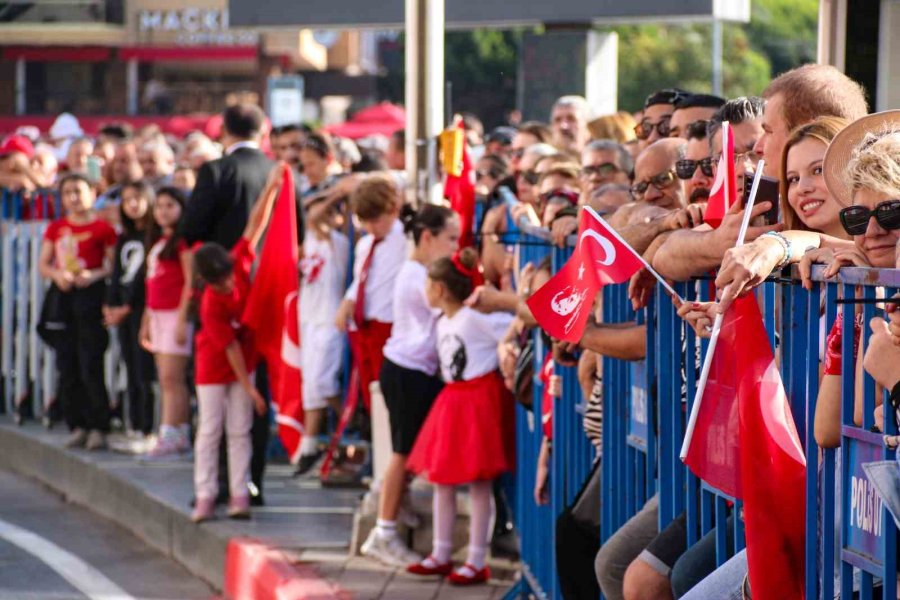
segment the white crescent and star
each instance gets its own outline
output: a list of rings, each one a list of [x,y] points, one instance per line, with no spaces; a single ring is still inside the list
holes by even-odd
[[[581,235],[579,239],[579,249],[583,244],[586,239],[591,239],[596,241],[604,251],[604,256],[602,260],[595,261],[602,266],[608,266],[614,263],[616,258],[616,249],[610,240],[599,233],[591,229],[586,229]]]

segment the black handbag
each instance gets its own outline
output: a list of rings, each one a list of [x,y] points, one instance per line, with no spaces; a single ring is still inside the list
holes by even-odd
[[[55,285],[50,285],[44,297],[39,320],[36,326],[36,330],[42,341],[53,349],[57,349],[65,340],[71,313],[71,295],[63,292]]]

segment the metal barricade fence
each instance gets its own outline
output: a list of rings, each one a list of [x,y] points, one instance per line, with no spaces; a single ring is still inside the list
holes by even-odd
[[[3,409],[19,418],[24,411],[36,416],[44,414],[45,401],[56,392],[52,351],[43,344],[36,332],[44,295],[47,285],[38,272],[38,260],[42,238],[47,225],[46,221],[0,221],[0,280],[2,287],[0,294],[0,323],[2,327],[2,342],[0,346],[0,374],[3,384]],[[31,399],[31,406],[26,408],[22,403]]]
[[[824,282],[821,267],[815,267],[813,290],[804,290],[797,279],[770,278],[756,292],[799,433],[807,453],[805,578],[808,598],[852,597],[855,576],[859,598],[877,597],[878,585],[883,586],[883,598],[895,598],[897,557],[896,544],[897,531],[889,514],[874,494],[860,464],[893,458],[879,434],[872,433],[875,388],[870,376],[864,375],[865,420],[860,427],[853,424],[854,369],[845,368],[842,380],[842,446],[848,456],[841,462],[838,450],[818,448],[813,427],[819,386],[821,351],[838,311],[837,298],[874,297],[878,287],[887,287],[888,297],[900,284],[900,270],[844,268],[836,280]],[[677,458],[708,342],[700,339],[677,315],[671,299],[659,288],[647,308],[634,314],[624,285],[603,288],[603,322],[645,324],[648,350],[644,361],[603,360],[603,426],[601,504],[601,538],[604,542],[654,494],[660,492],[660,528],[684,511],[689,548],[707,534],[715,536],[716,562],[720,565],[746,544],[740,503],[699,480]],[[555,519],[574,497],[590,467],[594,454],[581,429],[580,407],[584,401],[572,369],[556,367],[563,380],[563,397],[555,400],[549,506],[535,506],[533,492],[541,435],[539,409],[543,391],[538,377],[546,351],[539,333],[535,335],[534,413],[517,407],[516,519],[520,532],[523,577],[506,597],[561,598],[556,572]],[[537,262],[551,252],[553,272],[563,265],[571,250],[550,247],[546,231],[529,229],[519,242],[520,263]],[[685,301],[709,300],[713,295],[712,283],[708,278],[675,286]],[[868,321],[879,309],[868,303],[861,310],[866,323],[859,353],[868,345]],[[853,356],[853,336],[843,336],[843,356]],[[844,304],[845,326],[853,322],[854,304]],[[836,552],[840,560],[837,574],[831,564]],[[893,432],[892,419],[886,419],[887,433]],[[835,574],[841,589],[835,590]]]

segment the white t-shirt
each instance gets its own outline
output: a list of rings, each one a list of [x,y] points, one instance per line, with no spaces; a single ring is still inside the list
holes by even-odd
[[[410,252],[410,245],[401,222],[396,219],[390,232],[375,248],[373,258],[368,275],[365,298],[364,315],[365,319],[379,321],[385,323],[393,323],[393,291],[399,272]],[[374,241],[373,235],[366,235],[357,242],[355,250],[354,269],[354,278],[345,295],[346,299],[356,302],[361,270]]]
[[[301,323],[318,324],[328,324],[333,323],[342,298],[349,259],[349,242],[346,236],[338,231],[331,231],[330,240],[320,240],[311,232],[304,238],[303,249],[303,257],[300,263],[302,278],[300,296],[300,315]]]
[[[497,350],[498,343],[503,337],[513,319],[513,315],[506,313],[496,313],[484,314],[464,306],[452,317],[442,316],[437,323],[438,351],[442,376],[445,382],[471,380],[496,370],[499,365]]]
[[[416,260],[407,260],[400,269],[394,289],[393,306],[394,319],[391,335],[383,350],[385,358],[402,367],[417,370],[433,376],[437,371],[438,365],[436,334],[436,324],[441,311],[429,306],[425,293],[425,286],[427,278],[427,268]]]

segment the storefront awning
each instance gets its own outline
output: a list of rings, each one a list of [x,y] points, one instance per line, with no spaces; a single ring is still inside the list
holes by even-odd
[[[126,47],[119,49],[119,58],[124,61],[135,59],[140,62],[198,61],[234,61],[255,60],[258,56],[258,46],[186,46],[184,47]]]
[[[2,56],[4,60],[16,60],[21,59],[36,62],[103,62],[109,60],[111,56],[111,50],[107,47],[86,46],[64,47],[54,46],[50,47],[30,46],[10,46],[2,49]]]

